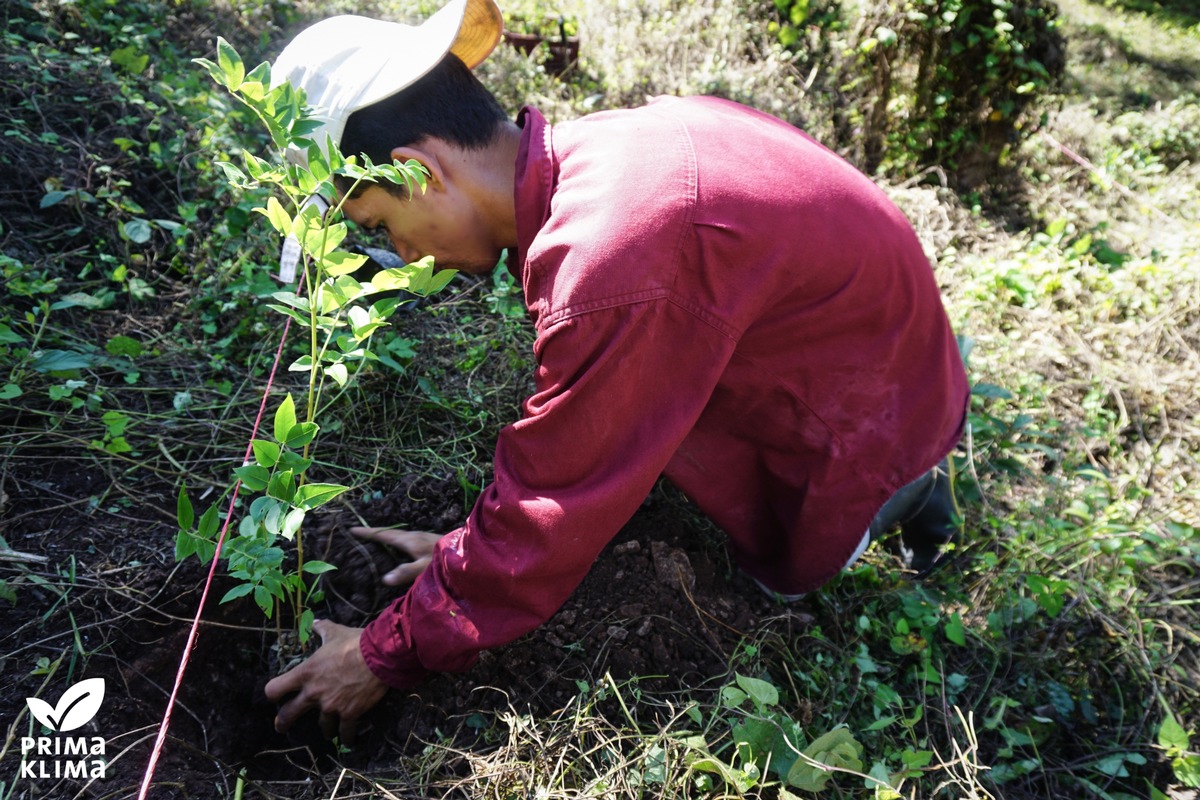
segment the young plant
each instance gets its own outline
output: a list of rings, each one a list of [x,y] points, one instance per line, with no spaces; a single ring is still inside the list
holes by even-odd
[[[302,92],[285,82],[271,88],[270,66],[266,61],[247,73],[242,59],[227,41],[218,39],[217,60],[195,59],[215,80],[252,111],[269,133],[276,157],[268,160],[244,152],[244,168],[227,162],[219,164],[231,185],[239,189],[271,189],[266,202],[253,206],[285,241],[279,276],[295,288],[275,292],[269,307],[307,330],[308,353],[291,364],[288,370],[308,374],[301,415],[289,393],[274,412],[273,438],[252,441],[253,460],[233,471],[243,487],[258,494],[238,526],[238,535],[223,551],[232,577],[240,581],[222,600],[250,595],[269,617],[278,603],[289,603],[298,621],[300,640],[307,641],[313,617],[306,604],[320,598],[304,579],[333,568],[317,561],[305,562],[299,531],[305,514],[339,496],[348,486],[307,481],[312,448],[320,429],[316,418],[323,390],[331,382],[341,389],[369,362],[385,360],[370,350],[371,339],[404,302],[396,297],[372,298],[399,289],[422,296],[442,289],[454,275],[452,270],[435,271],[431,256],[406,265],[381,270],[365,282],[352,277],[368,257],[339,250],[349,231],[342,219],[342,203],[363,182],[384,180],[406,187],[410,194],[425,190],[426,173],[417,161],[376,166],[368,159],[343,158],[330,139],[321,146],[309,137],[321,126],[311,115]],[[197,519],[185,490],[181,488],[178,503],[177,559],[196,554],[204,561],[214,556],[219,520],[215,505]],[[296,542],[296,570],[285,571],[286,554],[279,540]],[[339,193],[333,179],[340,176],[350,189]]]

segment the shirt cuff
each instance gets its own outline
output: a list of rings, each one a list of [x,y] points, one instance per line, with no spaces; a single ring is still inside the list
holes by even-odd
[[[420,662],[410,639],[403,631],[401,607],[406,598],[401,598],[366,626],[360,638],[360,650],[367,666],[374,675],[392,688],[403,690],[417,686],[430,672]]]

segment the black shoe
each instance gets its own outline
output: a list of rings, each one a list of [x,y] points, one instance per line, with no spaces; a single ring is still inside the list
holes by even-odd
[[[947,546],[957,538],[960,528],[959,515],[953,494],[951,477],[944,461],[932,470],[932,489],[923,505],[908,519],[901,523],[901,542],[908,566],[917,572],[919,577],[927,575],[939,562]]]
[[[959,516],[953,494],[948,461],[944,460],[926,474],[899,490],[877,515],[871,526],[871,537],[875,540],[899,524],[901,531],[901,553],[906,566],[917,572],[919,577],[924,577],[936,566],[947,545],[954,541],[959,531]]]

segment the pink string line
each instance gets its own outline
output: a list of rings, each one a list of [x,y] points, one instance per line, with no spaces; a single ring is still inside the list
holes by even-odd
[[[218,538],[208,574],[182,656],[175,680],[138,795],[138,800],[145,800],[160,755],[164,744],[172,713],[188,662],[198,634],[198,628],[228,529],[233,518],[234,506],[238,497],[241,483],[239,479],[234,486],[225,521]],[[260,426],[288,334],[291,320],[289,316],[286,322],[268,379],[261,404],[252,429],[251,441],[248,445],[242,463],[248,462],[253,450],[253,442]]]

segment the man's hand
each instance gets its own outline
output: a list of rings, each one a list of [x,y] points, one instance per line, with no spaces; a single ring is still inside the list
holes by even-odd
[[[351,527],[350,533],[364,539],[375,541],[395,548],[407,554],[413,561],[398,566],[385,574],[382,580],[388,586],[402,586],[411,584],[431,562],[435,546],[442,536],[426,532],[367,527]]]
[[[313,707],[318,708],[320,727],[324,735],[330,738],[337,734],[344,745],[353,742],[357,719],[372,707],[386,694],[388,687],[373,674],[367,666],[359,648],[362,629],[346,627],[326,620],[317,620],[312,627],[322,639],[322,646],[302,664],[268,682],[265,688],[266,697],[275,702],[294,694],[279,710],[275,719],[275,729],[283,733],[301,716]]]

